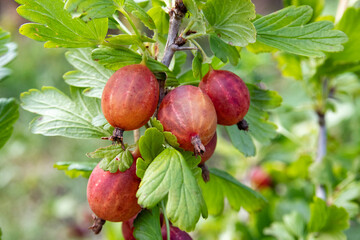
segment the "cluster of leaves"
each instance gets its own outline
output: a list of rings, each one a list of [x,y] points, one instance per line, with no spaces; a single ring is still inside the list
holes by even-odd
[[[304,239],[347,239],[343,231],[349,227],[348,214],[344,208],[335,206],[336,205],[327,206],[325,201],[316,197],[310,207],[310,218],[307,222],[302,215],[294,211],[284,216],[282,222],[273,222],[269,228],[265,229],[265,233],[273,236],[279,239],[287,240]]]
[[[104,0],[100,1],[86,0],[16,0],[21,4],[17,13],[33,22],[22,25],[20,33],[35,40],[46,42],[45,47],[51,48],[55,47],[76,48],[66,52],[66,57],[76,70],[66,73],[63,78],[71,87],[71,98],[53,87],[45,87],[41,90],[31,90],[21,95],[23,109],[41,115],[30,123],[32,132],[49,136],[61,136],[86,139],[107,136],[113,131],[101,113],[100,100],[101,94],[106,82],[114,71],[126,65],[140,63],[144,58],[148,67],[159,77],[166,75],[166,86],[171,87],[188,84],[197,85],[210,64],[216,69],[223,67],[227,64],[238,65],[242,46],[255,53],[264,52],[274,52],[287,75],[302,77],[301,60],[305,58],[329,56],[317,72],[323,76],[322,69],[329,65],[339,68],[345,66],[354,67],[359,60],[354,51],[359,47],[351,41],[358,35],[347,28],[350,21],[355,21],[358,10],[348,10],[334,31],[332,21],[315,21],[321,8],[317,5],[309,6],[290,6],[266,16],[256,16],[254,6],[250,0],[235,1],[231,0],[218,1],[183,0],[188,12],[183,22],[183,28],[197,33],[187,35],[185,31],[181,33],[189,45],[198,49],[191,52],[194,57],[191,69],[183,69],[188,54],[177,52],[169,68],[155,59],[163,56],[168,29],[169,14],[166,7],[171,7],[169,1],[155,0],[140,5],[133,0]],[[158,216],[158,205],[163,204],[165,213],[173,224],[186,231],[193,230],[201,215],[205,218],[208,213],[218,215],[223,211],[225,196],[233,209],[238,210],[242,207],[249,211],[256,211],[262,208],[266,201],[262,196],[242,184],[226,172],[218,169],[210,169],[210,181],[205,184],[199,176],[198,159],[178,148],[174,136],[164,131],[160,123],[153,119],[150,126],[138,142],[142,158],[137,159],[137,174],[142,180],[137,195],[141,205],[151,210],[145,210],[135,222],[136,229],[135,234],[145,234],[142,225],[149,231],[159,226],[152,226],[148,221]],[[276,136],[276,125],[268,120],[269,116],[267,112],[280,106],[282,99],[275,91],[265,90],[248,82],[251,98],[250,111],[245,118],[250,124],[250,132],[239,132],[235,126],[224,127],[235,147],[246,156],[254,156],[256,152],[254,140],[266,144]],[[101,165],[112,172],[129,168],[131,161],[130,152],[115,145],[103,148],[88,155],[93,158],[103,158]],[[54,165],[59,169],[64,170],[70,177],[88,176],[94,166],[93,162],[85,163],[65,162]],[[331,226],[331,216],[343,210],[331,207],[323,212],[328,217],[318,227],[309,222],[307,231],[327,234],[326,230]],[[205,39],[211,50],[211,55],[205,52],[199,42],[200,38]],[[299,229],[290,229],[291,235],[304,233],[305,223]],[[353,57],[344,61],[345,56],[338,52],[344,49]],[[152,39],[141,30],[145,27],[153,32]],[[297,221],[298,217],[290,215],[285,222]],[[119,35],[108,35],[109,29],[120,31]],[[268,233],[274,235],[277,225],[269,228]],[[322,208],[316,199],[313,209]],[[289,59],[295,64],[285,66]],[[349,34],[350,41],[343,46],[348,39],[345,33]]]

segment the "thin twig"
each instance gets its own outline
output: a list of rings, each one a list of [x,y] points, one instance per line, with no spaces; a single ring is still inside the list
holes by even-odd
[[[175,52],[173,48],[172,48],[175,43],[175,41],[178,36],[178,34],[182,18],[183,18],[187,10],[182,0],[176,0],[175,3],[175,8],[171,9],[169,13],[170,18],[169,25],[169,29],[167,42],[165,48],[164,56],[161,62],[165,65],[169,66]]]
[[[318,109],[316,112],[318,117],[319,131],[318,142],[316,159],[314,160],[318,163],[321,163],[326,155],[327,149],[327,133],[325,115],[325,107],[329,92],[328,85],[328,80],[329,79],[325,78],[322,83],[322,101],[321,108],[323,109]],[[320,186],[316,186],[316,196],[324,200],[326,199],[326,194],[325,187],[322,185],[318,185]]]
[[[176,0],[175,3],[175,7],[170,10],[169,15],[170,16],[168,36],[163,58],[161,62],[168,67],[169,67],[171,61],[176,51],[178,51],[180,47],[176,44],[175,44],[177,37],[178,39],[178,34],[180,26],[182,19],[187,11],[187,10],[182,0]],[[154,116],[157,116],[158,109],[162,100],[164,97],[166,92],[165,87],[165,80],[160,80],[159,78],[159,85],[160,91],[158,104],[157,109],[154,114]],[[190,49],[185,49],[188,50]]]

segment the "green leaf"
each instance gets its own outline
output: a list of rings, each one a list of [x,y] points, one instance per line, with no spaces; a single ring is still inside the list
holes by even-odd
[[[124,152],[121,148],[121,151],[114,157],[106,157],[99,163],[99,167],[105,171],[109,171],[111,173],[115,173],[119,171],[123,172],[130,168],[130,167],[134,161],[131,153],[127,148]]]
[[[278,63],[278,67],[282,73],[283,76],[287,77],[291,77],[297,80],[302,80],[303,78],[302,70],[301,65],[301,57],[293,54],[291,54],[284,52],[279,52],[279,53],[275,55],[275,59],[276,59]]]
[[[97,45],[102,43],[107,33],[108,27],[108,19],[97,19],[90,21],[87,23],[80,19],[73,19],[70,13],[64,9],[64,2],[61,0],[54,0],[50,1],[46,0],[17,0],[18,3],[23,5],[17,8],[17,12],[23,17],[35,23],[27,23],[21,26],[20,33],[32,39],[39,41],[46,41],[44,46],[49,48],[58,47],[78,48],[83,47],[94,47]]]
[[[296,238],[290,234],[284,223],[280,222],[273,222],[269,228],[265,228],[264,231],[265,234],[273,236],[277,239],[286,240],[296,240]]]
[[[308,232],[320,232],[327,233],[341,232],[349,227],[349,216],[344,208],[335,206],[336,205],[327,206],[324,200],[317,198],[315,198],[313,203],[310,205],[311,215],[310,220],[308,224]]]
[[[155,24],[157,30],[159,34],[167,34],[169,29],[169,15],[159,6],[157,6],[152,8],[147,12],[148,14],[153,20]]]
[[[165,138],[168,144],[169,144],[174,147],[179,147],[179,142],[178,144],[176,136],[171,133],[171,132],[166,131],[164,132],[163,133]]]
[[[165,131],[164,130],[163,126],[160,121],[155,118],[157,117],[152,117],[150,120],[151,126],[156,128],[161,132]]]
[[[201,179],[199,179],[199,184],[202,190],[205,201],[208,208],[209,213],[213,215],[218,215],[222,213],[224,206],[224,198],[227,198],[232,209],[239,211],[241,207],[250,212],[259,211],[265,206],[267,202],[265,198],[257,192],[242,184],[233,177],[227,173],[218,169],[210,168],[210,181],[206,183]]]
[[[138,215],[134,221],[134,229],[133,236],[137,239],[145,239],[162,240],[161,228],[160,223],[160,212],[158,207],[155,207],[151,209],[143,209]]]
[[[193,59],[192,63],[192,67],[193,75],[195,79],[201,79],[202,77],[202,64],[203,60],[202,55],[200,51],[196,51],[196,53]]]
[[[71,178],[76,178],[81,176],[88,179],[92,171],[96,166],[97,164],[97,162],[57,162],[54,164],[54,168],[64,171],[66,175],[70,177]]]
[[[146,170],[149,164],[142,159],[143,158],[138,158],[136,161],[136,175],[140,178],[142,179],[144,176]]]
[[[92,152],[85,154],[90,158],[115,158],[119,153],[123,151],[121,145],[117,144],[113,145],[112,145],[100,148]]]
[[[63,76],[66,83],[73,86],[78,87],[86,88],[84,95],[91,97],[101,98],[103,89],[106,83],[111,76],[114,72],[104,67],[100,64],[92,60],[91,55],[92,49],[88,48],[84,48],[80,49],[76,49],[66,52],[65,56],[69,63],[78,70],[68,72]]]
[[[120,34],[118,35],[110,35],[110,37],[105,39],[105,45],[116,48],[118,46],[129,45],[133,45],[144,42],[156,42],[152,39],[142,35],[140,38],[136,35]]]
[[[0,81],[11,73],[11,70],[3,67],[8,64],[10,62],[16,57],[17,53],[16,54],[17,45],[14,43],[10,42],[10,33],[7,32],[0,28]]]
[[[360,37],[360,27],[358,23],[360,16],[360,8],[348,8],[344,13],[340,21],[336,26],[336,29],[343,31],[348,37],[349,41],[344,44],[344,50],[340,52],[331,54],[329,57],[331,59],[335,62],[341,63],[358,62],[360,61],[360,57],[358,53],[360,52],[360,46],[358,42]]]
[[[208,32],[217,36],[228,44],[238,46],[245,46],[250,43],[254,43],[256,38],[256,32],[254,26],[250,20],[255,18],[255,9],[253,5],[250,0],[244,0],[240,1],[236,0],[225,0],[221,1],[215,0],[208,0],[203,8],[203,12],[207,20],[211,26]]]
[[[187,58],[187,54],[185,52],[181,51],[177,51],[175,54],[175,62],[173,70],[173,72],[176,76],[180,74],[182,70],[183,66],[186,62]]]
[[[322,12],[324,8],[325,2],[325,0],[283,0],[284,6],[287,7],[291,5],[299,6],[306,5],[310,6],[313,10],[313,15],[311,19],[311,21],[314,21]]]
[[[305,239],[306,238],[304,234],[305,228],[305,222],[303,218],[298,212],[294,211],[289,214],[283,216],[283,222],[276,222],[272,223],[270,227],[266,228],[264,231],[265,234],[274,236],[276,239],[289,240],[301,239]]]
[[[1,128],[0,137],[0,149],[3,147],[10,137],[13,131],[13,126],[19,117],[18,105],[15,100],[16,99],[10,98],[0,98],[0,130]]]
[[[125,2],[124,9],[132,14],[136,17],[140,19],[145,26],[152,30],[152,29],[156,29],[155,23],[154,22],[152,18],[146,13],[144,9],[143,9],[133,0],[125,0]]]
[[[269,121],[268,120],[268,113],[265,112],[261,110],[255,106],[251,106],[248,112],[245,117],[245,120],[248,122],[249,126],[249,132],[251,136],[252,136],[260,142],[264,144],[268,144],[272,138],[273,139],[277,134],[276,130],[277,126],[273,123]]]
[[[149,128],[146,130],[144,135],[140,137],[139,142],[139,147],[141,155],[144,160],[147,164],[150,164],[164,149],[163,142],[164,144],[164,136],[158,129],[153,127],[154,128]]]
[[[285,225],[289,232],[293,235],[299,238],[301,238],[304,236],[305,226],[305,221],[300,213],[293,211],[293,212],[289,214],[284,216],[283,219]]]
[[[323,57],[325,56],[324,52],[335,52],[343,50],[342,44],[347,41],[347,36],[342,32],[338,30],[333,30],[333,23],[326,21],[315,22],[308,24],[312,16],[312,9],[308,6],[303,6],[299,7],[291,6],[253,21],[257,31],[257,41],[269,46],[291,53],[311,57]]]
[[[183,230],[188,231],[194,230],[195,226],[199,219],[201,213],[206,218],[207,214],[206,206],[199,187],[196,180],[193,175],[183,156],[176,149],[166,149],[159,154],[149,166],[141,182],[137,195],[139,204],[147,208],[151,208],[155,206],[167,196],[166,212],[168,217],[173,224]]]
[[[218,57],[222,62],[227,63],[228,59],[233,66],[237,66],[240,56],[238,51],[237,48],[226,43],[219,38],[211,34],[210,39],[210,47],[216,57]]]
[[[196,0],[183,0],[183,2],[189,12],[195,17],[197,17],[199,13],[199,10],[196,3]]]
[[[282,101],[282,97],[275,91],[262,89],[253,84],[247,84],[247,87],[249,91],[252,105],[260,109],[268,110],[277,108],[281,106]]]
[[[55,88],[51,87],[43,87],[41,91],[40,90],[32,89],[27,92],[21,94],[22,107],[28,111],[41,115],[41,117],[34,119],[30,124],[31,131],[36,134],[42,134],[48,136],[63,136],[73,138],[99,138],[111,134],[110,132],[106,131],[101,127],[96,127],[92,125],[92,120],[101,113],[100,100],[93,98],[87,98],[81,94],[81,89],[77,88],[71,88],[72,92],[72,99],[67,96],[63,93]]]
[[[333,202],[336,206],[343,207],[345,208],[348,213],[350,217],[355,217],[360,211],[359,206],[356,202],[360,197],[360,183],[355,181],[349,184],[340,190],[333,198]]]
[[[88,21],[92,19],[103,18],[107,18],[112,16],[115,12],[117,7],[114,1],[112,0],[66,0],[65,3],[65,9],[70,12],[72,13],[73,17],[81,17],[84,21]]]
[[[255,156],[256,152],[255,146],[252,139],[247,131],[240,131],[236,125],[232,125],[234,126],[225,126],[226,131],[228,134],[232,143],[234,146],[236,148],[242,153],[246,156]]]
[[[139,64],[142,60],[142,56],[139,54],[127,48],[121,47],[113,48],[106,47],[100,48],[94,50],[92,54],[92,58],[109,69],[116,70],[124,66],[134,64]],[[174,86],[178,85],[175,75],[163,64],[151,58],[149,58],[146,63],[147,67],[154,73],[165,72],[167,75],[167,86]]]

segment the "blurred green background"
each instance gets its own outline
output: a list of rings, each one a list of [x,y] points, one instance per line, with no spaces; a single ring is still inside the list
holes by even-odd
[[[218,144],[215,155],[207,164],[226,170],[245,184],[249,184],[250,169],[259,163],[272,175],[277,187],[263,190],[263,194],[270,200],[269,208],[251,217],[245,211],[235,212],[227,208],[221,217],[211,217],[205,221],[201,220],[196,231],[191,235],[196,239],[253,239],[246,234],[261,237],[261,231],[273,221],[279,220],[292,210],[297,210],[308,217],[308,203],[312,201],[313,188],[308,179],[308,173],[299,171],[316,155],[317,127],[317,120],[312,108],[312,101],[302,82],[282,77],[275,60],[269,53],[256,55],[243,50],[241,63],[236,67],[231,69],[248,82],[262,82],[264,87],[278,91],[283,98],[283,105],[270,114],[271,119],[279,125],[279,135],[270,145],[262,146],[258,143],[258,154],[254,157],[246,158],[230,145],[220,127]],[[87,179],[83,178],[70,179],[64,173],[53,168],[53,164],[58,161],[87,160],[85,154],[105,144],[102,140],[78,140],[59,137],[48,137],[32,134],[28,129],[28,124],[36,116],[20,108],[20,117],[15,126],[13,136],[0,152],[0,227],[3,233],[3,239],[38,239],[117,239],[122,225],[106,223],[104,231],[97,237],[86,229],[92,224],[91,212],[87,205],[86,194]],[[7,66],[14,72],[0,84],[0,97],[14,97],[18,100],[21,93],[33,88],[39,89],[43,86],[54,86],[68,94],[69,90],[62,77],[64,73],[73,69],[64,58],[65,49],[44,49],[43,44],[21,36],[18,32],[18,27],[26,21],[16,14],[17,4],[12,0],[0,0],[0,27],[12,33],[12,40],[18,44],[18,57]],[[359,94],[359,81],[355,76],[347,74],[336,79],[343,93],[335,104],[337,113],[328,114],[329,140],[328,152],[336,159],[332,162],[337,169],[339,174],[334,176],[334,185],[346,176],[347,171],[359,172],[360,134],[358,130],[360,119],[360,101],[356,98]],[[254,1],[259,12],[265,14],[281,7],[281,1],[258,1]],[[335,15],[337,0],[327,0],[324,14]],[[357,221],[352,221],[353,228],[348,232],[349,239],[359,239],[360,234]],[[300,159],[301,164],[293,166]]]

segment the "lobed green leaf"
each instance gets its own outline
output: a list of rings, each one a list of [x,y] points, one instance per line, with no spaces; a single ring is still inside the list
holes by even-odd
[[[160,211],[158,207],[155,207],[151,209],[143,209],[138,215],[134,221],[134,229],[133,234],[136,239],[145,239],[162,240],[161,228],[160,223]]]
[[[88,98],[82,95],[80,88],[71,88],[72,98],[68,97],[63,93],[55,88],[51,87],[43,87],[41,91],[40,90],[32,89],[27,92],[21,94],[22,107],[26,110],[41,115],[41,116],[33,120],[30,124],[31,131],[36,134],[42,134],[48,136],[61,136],[73,138],[98,138],[112,134],[101,127],[96,127],[92,124],[92,120],[98,116],[101,112],[100,101],[94,98]]]
[[[115,173],[119,171],[123,172],[130,168],[134,160],[132,155],[130,151],[127,149],[125,151],[121,149],[121,150],[116,156],[112,157],[106,157],[99,163],[99,167],[105,171],[109,171],[111,173]]]
[[[337,30],[333,30],[333,23],[328,21],[321,21],[308,24],[313,14],[312,8],[308,6],[302,6],[298,7],[292,6],[283,9],[271,14],[261,17],[254,21],[257,33],[257,41],[264,44],[290,53],[311,57],[323,57],[325,56],[324,52],[335,52],[343,50],[343,46],[341,45],[347,41],[347,36],[341,31]]]
[[[207,20],[211,27],[208,32],[215,35],[227,43],[231,45],[240,46],[245,46],[256,41],[256,33],[255,28],[253,24],[250,20],[255,18],[255,8],[250,0],[244,0],[240,1],[236,0],[225,0],[221,1],[215,0],[208,0],[203,8],[203,12]]]
[[[209,169],[210,173],[210,180],[206,183],[201,179],[199,179],[199,184],[202,190],[205,201],[208,208],[209,213],[213,215],[217,215],[221,214],[224,208],[224,200],[226,196],[230,205],[233,210],[239,211],[241,207],[250,212],[254,212],[260,210],[266,205],[267,201],[262,195],[246,186],[242,184],[233,177],[227,173],[218,169],[212,168]]]
[[[88,97],[92,97],[101,98],[103,89],[106,83],[111,76],[114,72],[114,71],[107,69],[97,62],[92,60],[91,55],[92,49],[88,48],[83,48],[81,49],[76,49],[66,52],[65,56],[69,63],[77,69],[73,71],[67,72],[63,77],[66,83],[72,86],[86,88],[83,93]]]
[[[163,145],[165,139],[163,134],[156,128],[152,127],[153,128],[148,128],[145,132],[143,136],[140,137],[139,142],[139,147],[141,155],[144,161],[148,164],[149,164],[164,150],[164,146]]]
[[[87,23],[80,19],[73,19],[70,13],[64,9],[64,2],[61,0],[54,0],[50,1],[46,0],[17,0],[17,2],[22,5],[18,7],[17,12],[23,17],[35,23],[27,23],[21,26],[20,33],[28,37],[38,41],[46,41],[45,46],[50,48],[57,47],[79,48],[82,47],[94,47],[97,45],[102,43],[107,33],[108,27],[108,19],[97,19],[90,21]]]
[[[207,214],[206,206],[199,187],[193,174],[183,156],[176,149],[166,149],[160,153],[149,166],[141,182],[137,195],[139,204],[147,208],[151,208],[155,206],[167,196],[168,200],[166,206],[166,212],[168,217],[173,224],[183,230],[190,231],[194,229],[196,224],[200,217],[201,212],[205,218]]]
[[[102,18],[106,18],[111,17],[114,13],[116,11],[117,7],[116,3],[112,0],[66,0],[65,3],[65,9],[71,13],[73,17],[80,17],[85,21],[89,21],[92,19]]]
[[[217,36],[211,35],[210,38],[210,47],[215,56],[219,58],[222,62],[227,63],[228,59],[232,65],[236,66],[238,63],[240,56],[239,52],[236,47],[229,45],[219,38]]]

